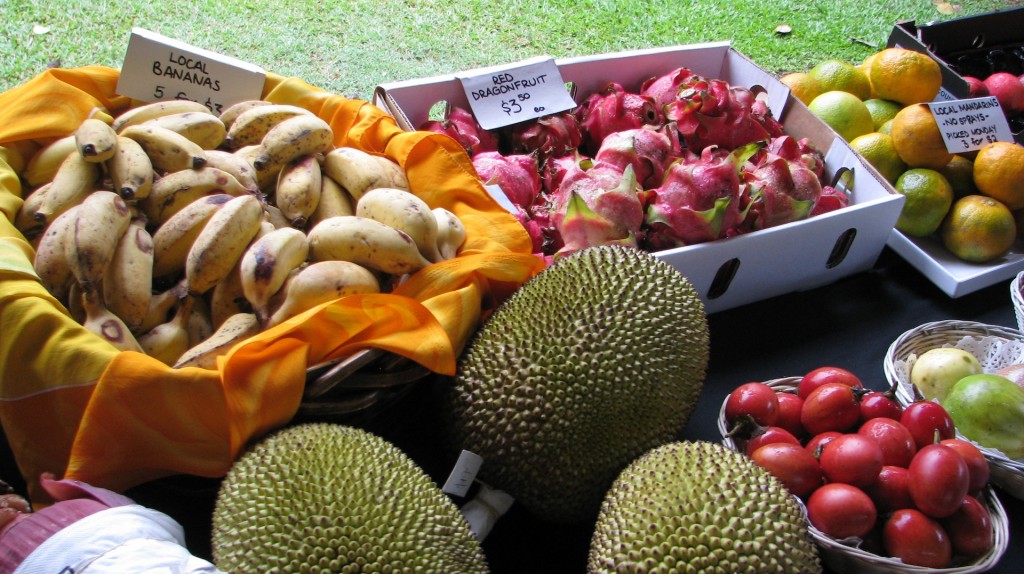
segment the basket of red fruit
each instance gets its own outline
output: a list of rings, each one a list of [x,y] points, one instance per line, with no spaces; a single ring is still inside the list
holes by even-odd
[[[871,390],[853,373],[837,367],[821,367],[801,376],[745,383],[732,391],[723,402],[717,424],[727,447],[744,453],[776,477],[806,506],[810,534],[818,545],[824,565],[836,572],[873,572],[968,573],[988,571],[1000,560],[1009,542],[1008,517],[989,483],[988,463],[978,448],[970,442],[953,436],[949,417],[938,403],[923,400],[903,406],[895,397],[894,389]]]

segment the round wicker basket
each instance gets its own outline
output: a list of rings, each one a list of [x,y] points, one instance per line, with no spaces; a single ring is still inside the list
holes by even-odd
[[[932,348],[941,347],[961,347],[975,355],[985,372],[993,372],[1015,361],[1017,356],[1024,362],[1024,332],[1010,328],[968,321],[945,320],[922,324],[901,334],[889,347],[884,362],[885,375],[891,384],[897,384],[897,400],[905,405],[920,398],[910,381],[909,372],[917,356]],[[989,461],[992,475],[991,481],[1018,499],[1024,499],[1024,461],[1011,459],[1000,451],[978,445]]]
[[[842,574],[876,573],[884,574],[961,574],[985,572],[995,566],[1007,549],[1009,542],[1009,522],[1004,508],[992,488],[988,486],[979,499],[989,511],[993,529],[993,543],[988,552],[967,562],[957,562],[949,568],[938,569],[904,564],[900,560],[878,555],[858,547],[860,539],[835,540],[808,523],[808,529],[818,547],[822,561],[829,570]],[[718,428],[723,437],[723,444],[731,449],[744,452],[743,440],[727,436],[728,426],[725,417],[726,398],[722,404],[718,421]],[[764,382],[778,391],[785,392],[795,392],[801,377],[787,377]]]
[[[1018,329],[1024,332],[1024,270],[1016,275],[1010,283],[1010,293],[1015,313]]]

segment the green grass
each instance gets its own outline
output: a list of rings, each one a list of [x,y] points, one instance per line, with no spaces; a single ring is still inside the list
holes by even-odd
[[[0,0],[0,92],[17,86],[50,66],[71,67],[94,65],[121,67],[131,27],[142,27],[212,51],[242,59],[276,73],[301,78],[314,85],[348,97],[369,99],[376,84],[453,72],[469,68],[507,63],[539,55],[574,56],[660,46],[726,40],[765,69],[776,74],[808,69],[821,59],[836,58],[857,63],[873,51],[883,47],[894,24],[903,19],[926,23],[1022,5],[1020,0],[975,0],[958,2],[952,15],[943,14],[933,0],[828,0],[820,2],[784,0],[709,0],[662,2],[613,0],[551,1],[325,0],[206,1],[202,0]],[[793,31],[783,36],[774,32],[778,25],[788,25]]]

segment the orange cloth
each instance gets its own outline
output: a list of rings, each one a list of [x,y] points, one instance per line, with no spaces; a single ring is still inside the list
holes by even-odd
[[[23,199],[18,173],[31,154],[43,144],[70,133],[97,109],[114,117],[136,103],[114,93],[119,71],[103,67],[49,70],[0,96],[0,208],[6,217],[0,219],[0,421],[33,498],[44,503],[48,500],[36,481],[46,471],[117,491],[163,476],[181,473],[212,477],[222,476],[249,440],[290,421],[301,401],[307,367],[369,347],[381,348],[417,362],[437,373],[454,374],[456,358],[482,316],[508,293],[541,270],[544,263],[530,253],[530,241],[523,228],[486,193],[476,176],[469,158],[454,140],[437,134],[401,131],[391,117],[369,102],[338,97],[297,79],[268,74],[262,99],[303,106],[328,121],[334,129],[336,146],[350,146],[391,158],[405,168],[412,190],[432,207],[445,207],[461,217],[468,233],[460,256],[422,269],[392,293],[351,296],[326,304],[249,339],[221,358],[217,369],[171,369],[143,354],[118,351],[73,321],[64,308],[43,289],[31,266],[33,249],[12,223]]]

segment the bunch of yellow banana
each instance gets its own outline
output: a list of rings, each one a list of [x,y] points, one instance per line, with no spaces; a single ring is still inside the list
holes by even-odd
[[[76,131],[39,149],[29,160],[21,177],[28,193],[14,223],[36,247],[34,265],[42,284],[86,327],[119,349],[143,352],[173,367],[215,368],[217,359],[239,342],[328,301],[351,294],[380,292],[429,264],[456,256],[466,234],[459,217],[441,208],[432,209],[411,191],[403,169],[390,159],[335,144],[331,125],[304,108],[257,100],[240,101],[217,116],[198,103],[183,100],[144,104],[113,118],[102,114],[84,121]]]

